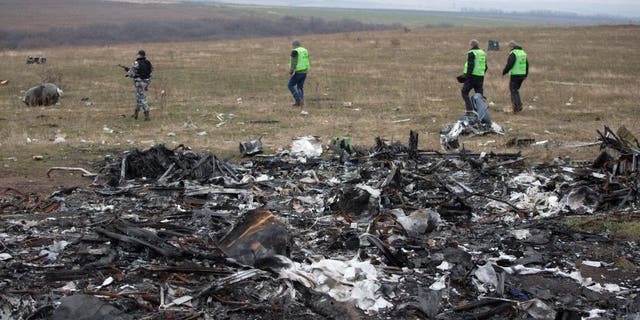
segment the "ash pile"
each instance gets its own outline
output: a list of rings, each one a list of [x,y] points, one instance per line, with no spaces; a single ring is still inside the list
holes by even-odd
[[[638,160],[640,146],[633,136],[606,129],[600,134],[602,153],[593,163],[580,165],[561,160],[528,165],[520,154],[444,153],[417,150],[417,135],[412,132],[409,144],[387,143],[379,138],[371,148],[338,147],[335,157],[311,157],[287,151],[271,155],[257,155],[235,164],[210,154],[198,154],[183,148],[170,150],[161,145],[143,151],[135,150],[104,164],[93,189],[74,188],[61,190],[43,199],[10,188],[0,196],[0,319],[495,319],[640,319],[640,260],[638,242],[615,239],[604,233],[577,232],[562,221],[568,215],[587,215],[597,217],[638,216],[639,195]]]

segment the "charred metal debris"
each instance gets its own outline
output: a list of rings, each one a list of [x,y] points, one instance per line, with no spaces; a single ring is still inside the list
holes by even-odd
[[[578,165],[564,160],[528,165],[520,154],[489,154],[464,151],[448,154],[417,150],[417,134],[412,131],[409,145],[378,140],[372,148],[337,148],[335,157],[307,157],[287,152],[255,156],[234,164],[210,154],[197,154],[183,147],[171,151],[161,145],[142,151],[134,150],[104,164],[93,189],[75,188],[58,191],[44,200],[9,188],[0,195],[0,319],[465,319],[636,319],[640,318],[640,283],[638,243],[573,229],[558,219],[567,215],[621,216],[638,217],[639,194],[638,161],[640,145],[627,130],[599,132],[603,153],[592,163]]]

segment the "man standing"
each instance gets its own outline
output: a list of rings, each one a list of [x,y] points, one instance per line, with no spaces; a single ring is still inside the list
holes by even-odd
[[[292,41],[293,50],[290,57],[289,64],[289,71],[290,79],[288,83],[288,87],[291,92],[293,97],[295,100],[294,107],[304,107],[304,92],[303,88],[310,65],[308,51],[303,47],[301,45],[300,41],[296,39]]]
[[[137,57],[131,68],[125,67],[126,75],[127,77],[131,77],[134,81],[136,89],[136,107],[133,115],[131,116],[135,119],[138,119],[139,110],[142,109],[144,113],[144,121],[150,121],[148,104],[145,91],[147,91],[151,81],[153,69],[151,62],[146,59],[146,54],[144,50],[139,50]]]
[[[483,94],[483,86],[484,76],[487,69],[486,58],[486,53],[478,47],[478,40],[472,39],[469,43],[470,49],[467,54],[467,60],[463,71],[464,83],[461,92],[463,100],[464,100],[467,113],[472,113],[473,109],[469,95],[471,89],[474,89],[475,93]]]
[[[519,90],[523,82],[526,78],[528,74],[529,64],[526,53],[513,39],[508,44],[511,50],[508,59],[507,63],[502,73],[503,76],[508,73],[510,74],[509,91],[510,89],[511,100],[514,114],[515,113],[522,111],[522,104],[519,93]]]

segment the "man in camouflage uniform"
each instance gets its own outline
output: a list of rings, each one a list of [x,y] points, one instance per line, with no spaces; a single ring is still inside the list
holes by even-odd
[[[148,104],[145,91],[147,91],[151,81],[153,69],[151,62],[146,59],[146,54],[144,50],[139,50],[137,57],[131,68],[125,68],[126,76],[133,79],[136,89],[136,107],[133,115],[131,116],[135,119],[138,119],[139,110],[142,109],[144,113],[144,121],[150,121]]]

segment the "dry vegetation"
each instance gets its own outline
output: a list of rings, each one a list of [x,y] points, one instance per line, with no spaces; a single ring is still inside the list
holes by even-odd
[[[236,155],[239,142],[262,136],[268,152],[287,147],[292,137],[303,135],[318,135],[327,140],[333,135],[348,135],[356,145],[372,145],[375,135],[406,142],[409,130],[419,130],[421,149],[439,149],[438,133],[446,125],[454,121],[464,109],[455,77],[462,69],[469,38],[477,38],[484,44],[489,39],[500,39],[503,45],[510,39],[519,40],[530,55],[531,73],[521,92],[525,105],[524,112],[516,115],[502,111],[509,105],[508,78],[500,76],[508,51],[488,52],[489,72],[485,81],[485,94],[493,103],[492,118],[507,130],[506,136],[491,135],[462,140],[468,150],[492,152],[521,152],[536,161],[565,155],[577,160],[593,160],[598,148],[561,148],[556,143],[596,140],[596,130],[606,125],[614,129],[623,125],[639,136],[639,91],[636,76],[640,71],[640,57],[636,52],[640,37],[640,26],[608,26],[604,27],[440,28],[356,33],[300,37],[311,53],[313,71],[306,82],[306,115],[291,107],[291,98],[286,86],[286,64],[291,38],[271,38],[235,41],[149,44],[143,46],[157,70],[149,92],[152,122],[135,121],[129,118],[134,106],[134,86],[115,64],[129,64],[140,47],[136,45],[84,47],[59,47],[50,49],[0,52],[0,79],[10,79],[9,84],[0,88],[0,186],[32,185],[36,179],[45,178],[46,167],[65,164],[88,166],[87,162],[101,159],[105,154],[136,147],[142,148],[158,143],[188,145],[200,151],[209,150],[220,155]],[[58,106],[44,108],[26,108],[19,99],[20,92],[46,79],[53,79],[66,92]],[[506,142],[513,137],[530,137],[537,141],[550,140],[548,147],[531,147],[520,150],[505,148]],[[44,55],[49,59],[46,65],[26,65],[27,55]],[[160,106],[160,90],[166,90],[166,106]],[[66,143],[53,144],[55,136],[65,137]],[[218,126],[220,118],[231,118],[231,122]],[[44,155],[44,161],[32,161],[33,155]],[[92,105],[87,107],[81,98],[90,98]],[[254,123],[273,119],[276,123]]]
[[[21,1],[9,0],[0,4],[0,48],[17,50],[22,49],[67,46],[111,45],[125,43],[137,43],[207,41],[282,36],[290,35],[295,30],[299,35],[398,29],[398,24],[364,23],[354,19],[342,19],[338,17],[326,20],[318,17],[301,17],[297,15],[286,15],[251,7],[237,7],[207,3],[128,3],[97,0],[60,0],[53,5],[47,0],[29,0]]]

